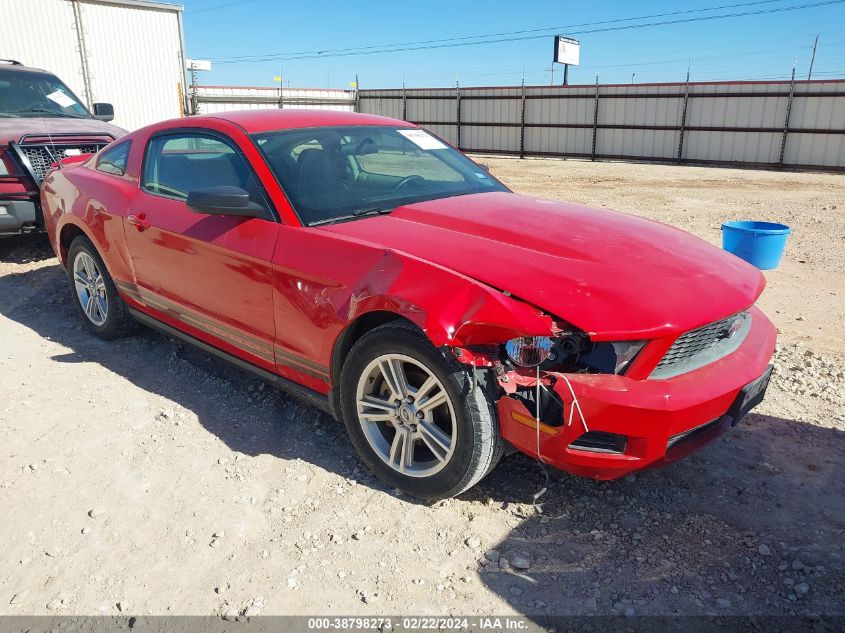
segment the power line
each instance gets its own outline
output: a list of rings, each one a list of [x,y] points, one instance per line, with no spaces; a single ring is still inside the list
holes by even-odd
[[[756,0],[751,2],[653,14],[648,15],[614,19],[561,26],[547,27],[452,38],[444,38],[400,43],[331,49],[326,49],[318,51],[302,51],[286,53],[272,53],[238,56],[223,57],[216,61],[241,60],[254,60],[261,61],[265,58],[276,55],[319,55],[323,56],[333,53],[364,51],[402,47],[465,41],[486,38],[564,30],[593,26],[597,26],[646,19],[650,19],[705,12],[781,2],[787,0]]]
[[[207,6],[196,9],[188,7],[187,12],[193,15],[199,13],[221,9],[230,8],[230,7],[245,4],[256,0],[234,0],[231,1],[211,6]]]
[[[217,63],[248,63],[272,61],[290,61],[308,59],[355,56],[457,47],[481,45],[547,38],[548,34],[492,39],[478,41],[406,46],[398,48],[386,48],[374,50],[352,49],[359,52],[346,52],[328,53],[314,52],[301,54],[289,53],[250,59],[216,59]],[[579,35],[688,23],[769,14],[842,4],[845,0],[826,0],[823,1],[785,7],[775,7],[766,9],[677,19],[576,31],[572,31],[570,27],[555,27],[555,30],[568,30],[568,34]],[[643,18],[627,18],[614,21],[633,20]],[[537,29],[537,31],[550,29]],[[687,12],[676,12],[680,14]]]
[[[681,58],[623,63],[599,63],[583,66],[582,70],[598,71],[625,68],[638,68],[682,64],[686,66],[691,61],[695,70],[709,69],[714,60],[721,60],[740,56],[744,59],[730,62],[730,65],[746,67],[750,65],[765,63],[770,66],[768,61],[748,61],[748,58],[779,52],[790,55],[794,52],[809,47],[809,45],[800,44],[798,40],[791,40],[788,46],[740,51],[701,56],[688,56]],[[460,72],[461,77],[482,77],[517,76],[522,74],[522,70],[504,71],[489,71],[472,70]],[[413,79],[428,78],[453,77],[455,73],[438,73],[440,74],[410,75]],[[525,74],[546,74],[550,72],[548,67],[526,70]],[[726,64],[720,61],[718,67],[723,68]]]

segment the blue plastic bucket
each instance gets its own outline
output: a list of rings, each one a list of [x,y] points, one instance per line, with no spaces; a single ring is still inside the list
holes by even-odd
[[[782,224],[758,221],[733,221],[722,224],[723,249],[741,258],[762,270],[776,269],[779,264],[791,229],[787,226]]]

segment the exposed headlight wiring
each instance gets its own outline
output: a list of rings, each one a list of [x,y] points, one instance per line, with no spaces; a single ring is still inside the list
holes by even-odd
[[[561,374],[561,378],[565,381],[572,397],[572,406],[570,406],[570,411],[567,426],[571,426],[573,421],[573,417],[575,410],[577,410],[585,433],[589,431],[586,420],[577,397],[571,384],[571,383],[565,374]],[[547,389],[548,394],[550,393]]]
[[[542,455],[540,447],[540,389],[544,390],[552,397],[558,399],[565,412],[565,405],[552,390],[547,389],[541,382],[539,365],[536,369],[536,384],[535,411],[536,445],[537,460],[544,477],[544,483],[540,490],[532,496],[532,504],[539,515],[543,515],[542,505],[537,502],[547,491],[550,484],[550,478],[545,460]],[[572,425],[574,413],[577,409],[585,433],[589,431],[584,414],[571,383],[565,374],[559,376],[565,381],[572,397],[569,414],[566,424],[567,428]]]

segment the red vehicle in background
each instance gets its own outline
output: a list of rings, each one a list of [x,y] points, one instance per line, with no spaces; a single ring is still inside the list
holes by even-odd
[[[186,340],[312,402],[343,421],[361,458],[385,482],[418,497],[434,499],[458,494],[482,479],[509,446],[569,472],[606,480],[681,457],[734,425],[764,397],[775,340],[774,326],[754,304],[765,284],[761,273],[743,261],[675,228],[619,213],[513,194],[478,164],[420,128],[403,121],[351,113],[295,110],[236,112],[163,122],[131,133],[89,159],[49,172],[41,191],[50,242],[67,271],[75,302],[89,330],[106,339],[131,333],[140,322]]]
[[[43,229],[43,224],[39,198],[39,187],[44,176],[53,163],[67,157],[94,153],[115,139],[125,134],[125,130],[106,123],[114,118],[111,104],[95,103],[93,115],[75,94],[53,74],[43,70],[27,67],[15,60],[0,60],[0,237]]]

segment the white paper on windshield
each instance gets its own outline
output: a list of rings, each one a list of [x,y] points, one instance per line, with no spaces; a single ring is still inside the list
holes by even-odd
[[[436,138],[421,129],[412,129],[408,130],[398,130],[399,133],[419,147],[424,150],[433,150],[446,148],[447,146]]]
[[[61,90],[56,90],[56,91],[47,95],[46,94],[47,98],[58,104],[59,106],[64,107],[69,107],[74,105],[75,101],[69,96]]]

